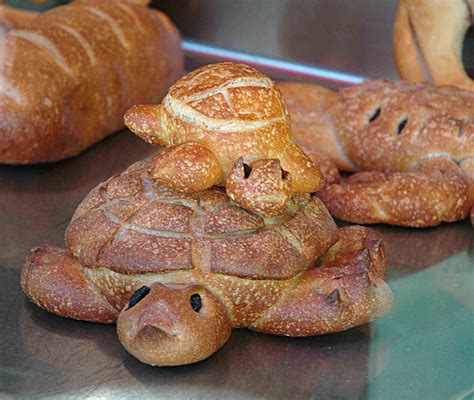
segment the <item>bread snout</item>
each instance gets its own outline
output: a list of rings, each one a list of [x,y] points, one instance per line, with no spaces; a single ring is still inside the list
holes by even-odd
[[[140,288],[120,314],[117,323],[117,332],[122,345],[133,355],[141,361],[152,365],[167,366],[188,364],[200,361],[208,357],[225,344],[231,333],[232,326],[225,307],[211,292],[199,285],[164,285],[156,282],[148,288],[144,287]]]

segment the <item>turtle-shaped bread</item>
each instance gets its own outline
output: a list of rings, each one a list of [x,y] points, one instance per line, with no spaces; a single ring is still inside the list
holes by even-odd
[[[340,170],[355,173],[348,178],[340,180],[336,173],[326,177],[326,186],[317,193],[334,217],[354,223],[380,223],[416,227],[425,227],[463,219],[470,215],[474,225],[474,93],[451,86],[436,86],[431,84],[384,80],[368,80],[363,83],[342,89],[337,92],[312,84],[289,82],[280,84],[292,118],[292,128],[296,140],[309,155],[319,155],[315,160],[323,169],[330,170],[319,161],[324,155],[335,163]]]
[[[171,86],[168,93],[160,105],[153,104],[137,105],[128,110],[123,120],[130,130],[150,143],[167,147],[155,161],[151,173],[154,179],[175,190],[188,193],[202,191],[215,185],[224,186],[229,197],[235,202],[247,209],[267,215],[274,215],[284,212],[286,202],[292,193],[315,193],[324,183],[320,170],[293,141],[288,112],[282,94],[271,79],[250,66],[226,62],[208,65],[191,72]]]
[[[101,323],[118,323],[118,335],[125,348],[142,361],[154,365],[177,365],[195,362],[210,356],[226,342],[233,327],[245,327],[265,333],[293,336],[315,335],[344,330],[367,322],[385,313],[391,305],[391,291],[382,279],[385,272],[385,254],[381,241],[374,232],[362,227],[337,228],[321,201],[309,195],[293,195],[287,203],[285,214],[265,219],[232,203],[222,188],[212,188],[196,194],[179,194],[152,180],[148,173],[153,160],[138,163],[92,190],[77,209],[66,232],[67,250],[47,245],[32,250],[21,272],[21,287],[32,301],[49,311],[62,316]]]

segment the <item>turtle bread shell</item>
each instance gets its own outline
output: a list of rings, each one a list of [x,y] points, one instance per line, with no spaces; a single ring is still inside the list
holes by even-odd
[[[147,173],[151,166],[151,160],[135,163],[121,174],[115,176],[93,189],[78,207],[66,232],[67,245],[83,266],[91,268],[105,268],[124,274],[166,273],[197,268],[214,273],[254,279],[289,279],[307,268],[338,239],[337,228],[326,208],[318,198],[307,195],[295,195],[288,203],[286,214],[267,220],[232,203],[223,189],[215,187],[195,194],[177,193],[153,181]]]

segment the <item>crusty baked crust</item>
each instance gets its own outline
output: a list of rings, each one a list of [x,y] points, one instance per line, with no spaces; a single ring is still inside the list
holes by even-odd
[[[182,74],[183,60],[178,31],[164,14],[124,0],[80,0],[38,15],[22,29],[10,29],[0,42],[2,57],[0,65],[0,163],[31,163],[57,160],[75,155],[102,138],[123,127],[123,114],[131,105],[143,102],[157,102],[162,98],[170,84]]]
[[[376,232],[364,227],[352,226],[338,230],[339,240],[315,265],[289,279],[244,279],[234,276],[212,273],[206,268],[165,273],[127,274],[116,273],[106,268],[85,268],[69,251],[50,246],[44,246],[32,250],[23,267],[21,275],[21,284],[24,291],[33,302],[48,311],[66,317],[103,323],[115,323],[119,311],[127,304],[132,293],[141,286],[159,282],[165,285],[201,285],[211,291],[225,306],[233,327],[247,327],[261,332],[289,336],[303,336],[329,333],[344,330],[370,321],[386,313],[392,304],[392,292],[383,280],[386,270],[386,254],[381,240]]]
[[[216,273],[256,279],[289,279],[309,266],[337,240],[337,231],[335,223],[319,199],[304,195],[295,195],[286,205],[287,212],[282,216],[265,219],[231,203],[223,190],[216,187],[200,193],[187,195],[174,192],[162,185],[156,184],[147,173],[154,160],[136,163],[123,173],[112,178],[92,190],[77,209],[66,232],[66,240],[69,248],[83,266],[94,268],[105,267],[119,273],[134,274],[207,268]]]
[[[125,114],[126,125],[136,134],[153,144],[169,146],[183,146],[187,143],[194,142],[203,148],[200,153],[206,153],[201,162],[187,157],[185,151],[180,152],[183,166],[179,166],[174,158],[170,159],[164,156],[160,163],[160,168],[155,170],[154,178],[161,182],[170,181],[167,177],[185,173],[190,188],[170,186],[174,189],[189,192],[207,189],[210,176],[215,177],[213,184],[225,186],[237,160],[242,156],[244,164],[261,159],[277,159],[282,169],[291,175],[291,193],[305,193],[315,191],[323,185],[323,177],[319,170],[293,141],[287,110],[280,91],[271,79],[253,68],[246,65],[227,62],[207,65],[188,74],[173,85],[160,106],[143,105],[134,107]],[[229,191],[226,193],[236,202],[242,205],[239,199],[246,193]],[[254,187],[256,191],[265,193],[267,181],[259,187]],[[212,161],[208,155],[209,151],[216,157]],[[204,168],[207,172],[205,180],[201,172]]]
[[[474,120],[474,94],[468,91],[446,86],[434,86],[429,84],[373,80],[344,89],[337,93],[312,85],[287,82],[279,85],[284,94],[292,120],[292,128],[296,139],[308,154],[321,153],[335,163],[339,169],[347,171],[364,171],[339,184],[337,175],[333,175],[327,185],[318,193],[334,216],[356,223],[385,223],[409,226],[432,226],[444,221],[452,221],[466,218],[474,202]]]
[[[433,158],[424,161],[412,172],[362,172],[351,175],[348,179],[336,184],[328,184],[317,194],[328,208],[331,214],[341,219],[355,223],[386,223],[397,225],[416,227],[436,226],[442,222],[450,222],[465,219],[469,214],[472,204],[469,198],[466,179],[459,166],[450,160]]]
[[[358,170],[411,171],[416,167],[420,160],[443,154],[458,163],[467,158],[474,157],[474,93],[453,87],[432,85],[423,83],[417,84],[398,81],[384,81],[372,80],[340,91],[336,110],[333,112],[337,137],[349,159],[353,162]]]
[[[351,161],[346,156],[343,148],[336,135],[333,118],[332,110],[338,100],[338,93],[332,90],[316,85],[306,83],[290,82],[279,82],[278,86],[282,92],[290,115],[291,127],[294,137],[295,142],[301,146],[306,154],[312,155],[319,153],[328,156],[337,166],[340,170],[352,170],[354,167]]]
[[[103,323],[116,323],[119,339],[127,350],[142,361],[154,365],[181,365],[199,361],[208,357],[226,342],[233,328],[246,327],[260,332],[290,336],[318,335],[344,330],[363,324],[386,313],[392,304],[392,293],[384,281],[387,258],[379,235],[365,227],[354,226],[337,230],[336,225],[320,200],[307,194],[293,195],[286,205],[286,212],[277,217],[263,218],[232,203],[223,190],[216,188],[193,194],[179,194],[153,181],[148,173],[153,159],[136,164],[92,190],[77,209],[66,233],[68,251],[47,245],[31,250],[21,272],[21,286],[29,298],[39,306],[61,316]],[[199,303],[192,303],[197,295]]]

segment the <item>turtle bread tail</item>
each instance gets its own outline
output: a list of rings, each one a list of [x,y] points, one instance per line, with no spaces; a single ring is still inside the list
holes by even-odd
[[[308,270],[298,279],[294,287],[289,288],[279,301],[248,328],[265,333],[289,336],[307,336],[324,334],[346,330],[366,323],[385,314],[390,309],[392,302],[392,292],[383,279],[385,274],[386,260],[384,248],[378,235],[368,228],[356,226],[339,229],[340,240],[322,257],[319,266]]]
[[[69,251],[48,245],[32,249],[26,260],[21,272],[21,287],[26,294],[34,303],[50,312],[66,317],[94,322],[107,323],[115,323],[119,313],[100,292],[98,288],[89,280],[82,267],[77,260]]]

